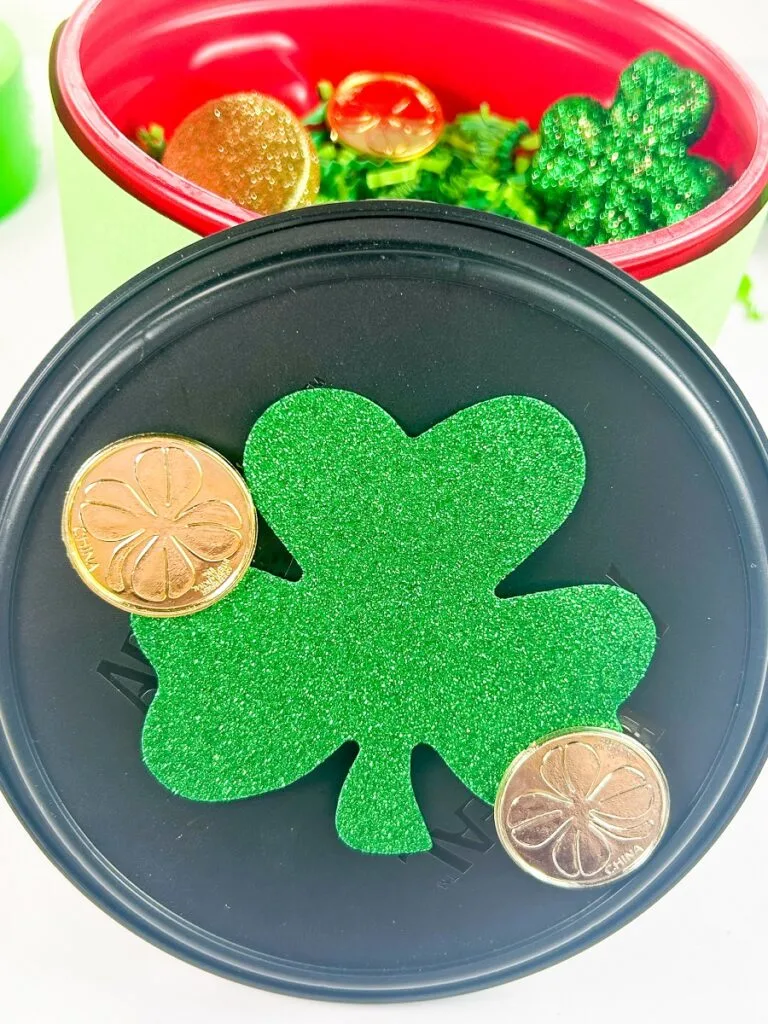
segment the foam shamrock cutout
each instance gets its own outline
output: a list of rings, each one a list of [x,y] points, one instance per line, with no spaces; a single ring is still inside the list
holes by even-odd
[[[583,449],[572,424],[547,403],[524,397],[499,397],[466,409],[413,438],[377,405],[351,392],[321,388],[289,394],[259,417],[246,444],[244,466],[257,508],[303,569],[296,583],[253,568],[229,597],[186,619],[133,618],[135,636],[158,673],[159,688],[146,719],[142,746],[147,767],[172,791],[194,799],[214,801],[247,797],[286,786],[309,772],[349,739],[361,746],[337,803],[337,831],[346,844],[367,852],[402,853],[428,849],[432,843],[411,787],[411,748],[429,743],[474,793],[491,802],[508,762],[532,741],[553,730],[593,726],[618,728],[616,710],[642,678],[655,647],[655,628],[641,600],[615,585],[583,585],[500,600],[493,592],[499,582],[563,523],[580,494],[586,473]]]
[[[613,106],[607,109],[591,97],[569,97],[558,101],[544,113],[540,126],[541,146],[529,169],[529,187],[542,198],[551,212],[552,226],[560,234],[585,246],[627,239],[672,224],[700,210],[724,191],[727,183],[723,171],[712,162],[688,153],[688,148],[705,133],[712,106],[710,88],[704,76],[679,66],[662,53],[648,52],[624,70]]]

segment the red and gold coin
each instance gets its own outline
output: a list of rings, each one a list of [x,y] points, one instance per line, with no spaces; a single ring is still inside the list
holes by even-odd
[[[437,144],[444,125],[444,118],[440,104],[433,92],[415,78],[403,74],[359,72],[346,77],[336,89],[328,105],[327,122],[333,138],[363,154],[393,161],[405,161],[424,155]]]
[[[191,112],[176,129],[166,147],[162,162],[166,167],[192,182],[257,213],[270,214],[309,205],[318,193],[320,180],[319,162],[311,138],[295,114],[276,99],[254,92],[229,95],[206,103]]]

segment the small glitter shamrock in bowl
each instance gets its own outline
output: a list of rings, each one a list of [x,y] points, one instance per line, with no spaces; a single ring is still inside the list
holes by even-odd
[[[668,226],[700,210],[723,193],[728,183],[724,172],[712,162],[687,152],[704,133],[712,107],[711,90],[704,76],[678,65],[662,53],[650,52],[637,59],[621,75],[619,89],[612,105],[606,109],[594,98],[574,96],[561,99],[545,112],[540,125],[541,146],[533,159],[528,176],[529,187],[545,204],[554,231],[586,247],[626,239]]]
[[[543,734],[589,726],[618,729],[617,709],[642,679],[657,639],[652,618],[638,597],[615,585],[582,584],[501,599],[496,585],[562,526],[585,482],[585,454],[573,425],[552,406],[532,398],[505,395],[460,411],[414,438],[381,408],[357,393],[318,387],[286,396],[257,418],[244,450],[245,472],[257,509],[302,569],[295,582],[254,567],[222,601],[188,618],[133,618],[137,640],[158,673],[158,692],[149,710],[143,733],[144,759],[151,772],[173,792],[196,800],[219,801],[249,797],[289,785],[304,776],[350,739],[360,746],[340,794],[335,823],[340,836],[351,847],[371,853],[404,853],[430,849],[431,839],[411,784],[411,752],[417,744],[429,744],[474,794],[491,803],[506,768],[516,755]]]

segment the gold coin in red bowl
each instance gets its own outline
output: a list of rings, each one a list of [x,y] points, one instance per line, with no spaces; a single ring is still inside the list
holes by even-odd
[[[192,111],[175,130],[164,152],[162,163],[175,173],[243,207],[265,215],[309,205],[318,193],[320,180],[319,162],[311,138],[294,113],[278,100],[256,92],[231,94],[208,102]]]
[[[437,144],[444,125],[443,109],[434,93],[414,77],[396,73],[357,72],[348,76],[337,87],[328,105],[327,122],[333,137],[362,154],[394,161],[406,161],[426,154]]]

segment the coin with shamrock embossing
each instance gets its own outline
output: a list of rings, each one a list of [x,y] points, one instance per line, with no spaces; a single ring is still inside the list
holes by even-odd
[[[496,829],[504,849],[519,866],[546,883],[568,887],[587,887],[611,883],[641,866],[650,856],[662,837],[669,816],[669,793],[664,773],[655,758],[636,740],[608,729],[588,729],[547,738],[520,753],[511,763],[499,787],[494,810]]]
[[[210,606],[231,591],[249,567],[256,544],[256,518],[251,496],[242,478],[222,456],[198,442],[172,435],[140,435],[122,439],[94,454],[79,470],[67,491],[62,518],[62,535],[69,559],[82,580],[104,600],[124,610],[155,617],[189,614]]]

